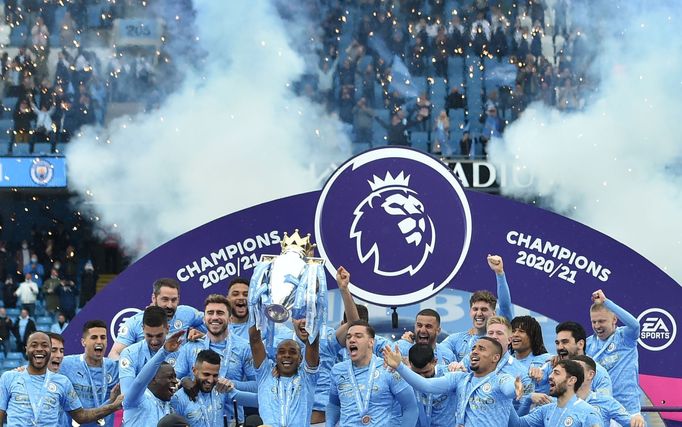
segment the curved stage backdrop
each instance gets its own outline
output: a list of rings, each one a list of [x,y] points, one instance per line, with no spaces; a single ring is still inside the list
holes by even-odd
[[[504,257],[513,303],[557,321],[578,320],[591,331],[588,312],[593,290],[604,289],[605,295],[640,319],[640,385],[655,405],[682,406],[682,372],[678,357],[682,352],[675,319],[682,319],[682,288],[665,273],[631,249],[602,234],[579,223],[541,209],[494,196],[463,190],[452,173],[434,158],[411,149],[387,147],[365,152],[349,160],[332,175],[322,191],[302,194],[258,205],[213,221],[168,242],[129,267],[91,301],[72,321],[65,333],[67,353],[80,352],[80,330],[87,319],[102,319],[111,323],[111,339],[123,320],[150,303],[151,283],[159,277],[174,277],[181,282],[181,303],[201,308],[205,297],[211,293],[225,293],[228,280],[237,275],[249,277],[261,254],[278,254],[283,232],[297,230],[313,233],[321,256],[327,259],[329,288],[335,287],[332,271],[341,264],[351,272],[353,295],[372,304],[391,306],[413,305],[431,297],[446,287],[465,291],[496,288],[485,258],[490,252]],[[682,419],[677,414],[669,419]]]

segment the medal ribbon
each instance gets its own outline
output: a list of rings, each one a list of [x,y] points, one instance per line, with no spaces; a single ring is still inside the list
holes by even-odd
[[[288,415],[290,407],[289,402],[290,397],[293,397],[294,387],[294,381],[299,375],[295,375],[286,385],[282,383],[281,378],[278,378],[277,383],[277,389],[278,397],[280,404],[280,426],[283,427],[287,426]]]
[[[85,373],[88,378],[96,408],[102,405],[102,403],[106,400],[106,396],[108,387],[107,378],[106,359],[102,359],[102,383],[103,387],[101,399],[99,394],[97,393],[91,373],[88,365],[85,360],[84,354],[81,354],[80,357],[82,363],[85,369]]]
[[[43,402],[46,394],[46,390],[50,380],[52,376],[52,372],[48,370],[46,372],[44,381],[39,393],[36,393],[39,397],[37,404],[35,404],[32,395],[34,395],[34,392],[31,380],[31,376],[26,369],[23,373],[23,375],[25,378],[25,386],[27,394],[32,410],[34,417],[33,424],[36,425],[40,418],[41,413],[43,408]]]
[[[350,360],[348,367],[349,378],[352,384],[355,396],[356,405],[361,418],[367,414],[374,380],[374,373],[376,369],[377,359],[373,355],[368,370],[368,379],[364,401],[361,395],[358,386],[356,377],[354,371],[353,364]]]

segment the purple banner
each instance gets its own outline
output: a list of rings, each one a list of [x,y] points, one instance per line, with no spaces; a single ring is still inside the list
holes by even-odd
[[[175,277],[181,282],[181,303],[201,308],[208,293],[225,293],[227,284],[234,275],[249,276],[261,254],[278,254],[283,231],[315,232],[330,271],[342,264],[351,272],[355,296],[378,305],[402,305],[422,301],[445,287],[468,291],[487,289],[494,291],[494,280],[485,261],[487,253],[503,256],[513,303],[557,321],[576,320],[591,331],[589,313],[592,291],[603,289],[607,297],[640,319],[641,333],[639,355],[642,387],[651,398],[663,394],[669,405],[679,404],[669,391],[682,385],[682,366],[677,362],[682,346],[677,336],[676,319],[682,318],[682,288],[661,270],[624,245],[584,225],[541,209],[488,194],[462,190],[444,165],[431,163],[408,149],[386,148],[363,153],[340,167],[322,191],[303,194],[265,203],[212,221],[161,246],[125,270],[75,317],[65,333],[67,353],[80,352],[80,330],[87,319],[101,319],[111,323],[111,342],[118,326],[135,309],[143,309],[150,301],[152,282],[161,277]],[[327,272],[330,288],[335,286],[334,278]]]

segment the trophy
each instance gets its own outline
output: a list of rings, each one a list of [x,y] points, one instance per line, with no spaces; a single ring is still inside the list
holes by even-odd
[[[297,228],[290,237],[285,231],[281,244],[281,255],[263,255],[255,268],[249,287],[249,300],[250,312],[254,314],[256,326],[261,331],[265,329],[267,339],[271,344],[274,334],[275,323],[284,323],[291,317],[298,319],[306,319],[305,328],[309,335],[309,339],[312,343],[326,322],[327,312],[327,289],[323,258],[313,258],[315,245],[310,240],[310,233],[302,238]]]

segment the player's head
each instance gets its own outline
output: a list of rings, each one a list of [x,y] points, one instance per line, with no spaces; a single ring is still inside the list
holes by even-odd
[[[420,311],[416,316],[414,332],[415,336],[415,344],[427,344],[434,347],[436,344],[437,338],[441,331],[440,322],[440,316],[438,312],[432,309],[427,308]]]
[[[231,314],[237,322],[247,321],[248,316],[248,302],[249,280],[242,277],[233,278],[228,285],[227,297],[231,305]]]
[[[583,368],[578,362],[566,359],[567,360],[560,360],[553,369],[549,377],[549,395],[555,397],[560,397],[567,393],[571,394],[578,390],[584,380]]]
[[[144,310],[143,317],[143,331],[145,340],[152,351],[157,351],[163,346],[166,336],[169,332],[168,321],[166,314],[166,310],[160,307],[154,306],[149,306]]]
[[[427,344],[415,344],[410,349],[408,355],[412,371],[426,378],[430,378],[434,376],[437,363],[437,359],[435,357],[432,346]]]
[[[375,340],[375,330],[365,321],[359,320],[351,323],[347,332],[346,341],[346,348],[349,353],[351,361],[355,364],[363,365],[369,363],[372,357]]]
[[[481,330],[485,329],[488,318],[495,315],[495,308],[497,303],[497,299],[491,292],[484,290],[481,290],[474,292],[470,298],[470,314],[474,328]]]
[[[295,375],[298,371],[299,366],[302,360],[302,355],[300,347],[298,343],[291,339],[287,339],[280,342],[277,347],[276,354],[276,367],[280,375],[287,377]]]
[[[153,305],[160,307],[165,310],[168,319],[170,320],[174,316],[180,300],[179,291],[180,285],[175,279],[169,278],[162,278],[155,281],[153,285],[152,304]]]
[[[51,354],[51,341],[49,336],[44,332],[38,331],[33,333],[28,337],[26,347],[26,354],[29,366],[31,368],[35,371],[44,372],[48,365]]]
[[[107,325],[101,320],[89,320],[83,325],[81,344],[83,345],[86,358],[93,362],[98,362],[102,360],[107,346]]]
[[[596,374],[596,362],[590,357],[586,355],[578,355],[569,359],[579,363],[583,369],[584,379],[583,385],[591,389],[591,384],[593,379]]]
[[[173,413],[163,416],[159,421],[156,427],[190,427],[189,421],[185,418],[178,414]]]
[[[518,316],[512,319],[511,325],[512,329],[511,344],[513,350],[518,353],[525,353],[529,351],[534,355],[539,355],[547,353],[544,343],[541,326],[537,320],[530,316]]]
[[[219,377],[220,373],[221,358],[219,354],[212,350],[208,349],[198,352],[193,368],[193,373],[195,378],[195,382],[201,391],[207,393],[212,391]]]
[[[369,316],[368,309],[365,305],[359,304],[355,304],[357,311],[358,311],[359,319],[365,321],[365,322],[369,322]],[[343,324],[347,323],[348,321],[345,313],[344,311],[343,320]]]
[[[560,359],[564,360],[577,355],[584,354],[584,352],[586,341],[586,332],[582,325],[576,322],[570,321],[559,323],[555,328],[556,334],[555,342],[557,354]]]
[[[64,340],[61,334],[56,333],[48,332],[48,335],[50,339],[50,344],[51,348],[50,355],[50,359],[48,365],[48,369],[53,372],[59,372],[60,367],[63,360],[64,354]]]
[[[492,316],[487,320],[486,329],[486,335],[498,341],[505,352],[508,349],[511,342],[511,338],[512,328],[510,323],[504,316]]]
[[[617,319],[616,315],[602,304],[593,304],[590,309],[591,326],[598,339],[603,340],[607,339],[616,329]]]
[[[495,369],[504,352],[502,345],[494,338],[485,336],[479,338],[474,345],[470,355],[470,369],[479,376],[482,375],[486,375]]]
[[[177,383],[178,383],[173,366],[166,362],[162,362],[158,369],[156,374],[149,384],[148,387],[151,392],[159,399],[163,401],[170,401],[177,388]]]
[[[226,332],[229,324],[230,304],[229,300],[225,296],[218,294],[210,294],[205,300],[204,323],[210,335],[216,336],[220,336]]]

